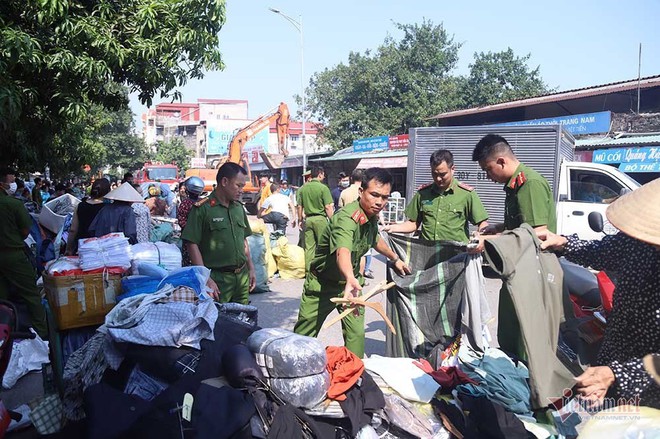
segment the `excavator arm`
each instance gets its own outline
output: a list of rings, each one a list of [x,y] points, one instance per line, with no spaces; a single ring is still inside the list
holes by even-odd
[[[273,121],[276,123],[278,141],[279,155],[262,153],[261,155],[267,166],[271,169],[278,168],[282,162],[288,155],[288,149],[286,144],[286,140],[289,128],[289,123],[290,115],[288,107],[285,103],[281,102],[277,108],[267,114],[260,117],[236,133],[230,142],[229,149],[228,161],[239,164],[243,164],[243,152],[245,144],[260,131],[270,126]]]

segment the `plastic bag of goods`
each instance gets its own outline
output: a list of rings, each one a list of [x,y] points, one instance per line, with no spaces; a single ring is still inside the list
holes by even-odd
[[[327,359],[325,349],[318,339],[301,335],[279,328],[266,328],[255,332],[248,338],[247,343],[248,348],[255,356],[256,361],[269,381],[272,388],[285,400],[297,406],[312,407],[325,399],[330,383],[329,375],[326,369]]]
[[[175,244],[171,244],[164,242],[146,242],[132,245],[133,260],[136,261],[152,263],[164,268],[169,271],[181,268],[182,264],[182,257],[180,249]]]
[[[79,255],[80,265],[83,271],[88,271],[112,267],[119,267],[125,270],[130,268],[133,257],[131,246],[122,232],[111,233],[98,238],[88,238],[79,240]]]
[[[39,223],[44,227],[54,233],[58,233],[64,224],[67,215],[72,214],[76,211],[77,205],[81,202],[77,198],[69,194],[64,194],[52,200],[51,200],[44,204],[39,215]]]
[[[253,234],[247,237],[247,241],[249,246],[250,255],[255,271],[256,285],[252,293],[263,293],[271,291],[268,285],[268,271],[266,265],[266,246],[264,236]]]
[[[192,288],[202,300],[210,297],[207,293],[207,288],[206,284],[210,276],[210,270],[203,266],[190,266],[174,270],[160,280],[158,287],[160,289],[169,284],[176,288],[176,287],[185,286]]]
[[[52,276],[69,276],[82,275],[83,272],[80,266],[79,258],[74,256],[62,256],[55,260],[50,261],[47,263],[45,268],[47,273]]]
[[[272,254],[270,236],[269,232],[263,220],[259,219],[250,219],[249,223],[253,234],[262,235],[264,238],[266,246],[266,253],[265,257],[267,265],[268,271],[268,278],[270,278],[277,272],[278,268],[276,261]]]
[[[286,237],[280,237],[277,242],[277,247],[272,248],[272,253],[275,258],[280,276],[283,279],[301,279],[305,277],[305,260],[304,249],[295,245],[291,245]]]
[[[118,302],[126,298],[141,294],[151,294],[156,292],[161,281],[161,279],[142,275],[135,275],[122,278],[121,282],[123,294],[116,298]]]

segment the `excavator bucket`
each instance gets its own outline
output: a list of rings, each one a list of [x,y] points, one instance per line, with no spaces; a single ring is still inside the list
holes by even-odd
[[[281,154],[269,154],[261,151],[260,155],[267,166],[270,170],[280,169],[283,162],[286,156]]]

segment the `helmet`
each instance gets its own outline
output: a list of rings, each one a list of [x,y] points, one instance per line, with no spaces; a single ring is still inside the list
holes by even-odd
[[[184,184],[186,191],[192,194],[199,195],[203,192],[205,185],[204,181],[200,177],[194,176],[187,179]]]
[[[154,197],[162,195],[161,194],[161,189],[158,187],[154,185],[153,185],[148,188],[148,192],[150,196]]]

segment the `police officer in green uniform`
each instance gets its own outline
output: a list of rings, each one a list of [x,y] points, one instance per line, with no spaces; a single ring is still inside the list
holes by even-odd
[[[299,227],[303,230],[302,218],[304,212],[304,235],[305,261],[306,271],[309,271],[310,263],[314,256],[314,252],[324,231],[327,227],[328,221],[332,216],[334,211],[334,204],[331,193],[328,187],[322,183],[325,177],[324,169],[320,166],[313,166],[311,170],[311,180],[303,185],[297,192],[297,208],[298,218],[300,222]]]
[[[227,162],[218,171],[216,179],[217,184],[210,196],[197,202],[189,213],[186,226],[181,236],[186,243],[193,265],[203,265],[212,270],[208,284],[213,298],[223,303],[232,302],[247,304],[249,300],[249,293],[255,286],[256,280],[246,238],[252,233],[243,204],[239,200],[246,181],[247,172],[238,164]]]
[[[28,236],[32,221],[22,202],[12,196],[14,188],[15,176],[14,171],[3,169],[0,173],[0,209],[3,213],[3,219],[0,223],[0,299],[9,300],[11,291],[16,293],[27,305],[33,327],[42,338],[47,339],[48,334],[47,329],[45,311],[41,301],[42,297],[36,285],[36,273],[27,256],[24,239]]]
[[[490,134],[483,137],[477,144],[473,152],[472,159],[477,162],[491,180],[503,184],[506,195],[505,204],[504,223],[490,225],[483,230],[483,234],[496,234],[519,227],[523,223],[527,223],[537,231],[548,230],[556,233],[556,212],[554,198],[547,180],[536,171],[520,162],[516,157],[506,139],[498,135]],[[519,324],[510,294],[503,285],[500,294],[498,317],[498,338],[500,346],[506,351],[514,353],[523,359],[527,358],[520,331]]]
[[[488,215],[480,199],[472,187],[459,181],[454,178],[454,164],[453,155],[450,151],[441,149],[436,151],[430,156],[430,163],[433,183],[420,188],[406,208],[405,212],[408,219],[406,222],[386,226],[383,230],[388,232],[409,233],[415,231],[421,226],[421,238],[428,240],[449,240],[467,243],[469,239],[469,223],[475,224],[480,231],[487,226]],[[468,250],[472,252],[481,252],[483,248],[482,241],[477,248]]]
[[[366,171],[360,192],[360,198],[342,208],[332,217],[319,242],[305,279],[304,290],[301,300],[298,319],[294,329],[296,333],[309,336],[317,336],[327,316],[337,306],[329,300],[333,297],[343,297],[348,298],[357,297],[365,281],[359,273],[359,261],[367,250],[372,247],[392,261],[397,272],[402,275],[410,273],[410,269],[389,247],[379,235],[377,222],[379,212],[385,207],[391,191],[392,176],[386,169],[372,168]],[[364,354],[364,308],[356,315],[352,314],[342,319],[344,341],[347,348],[361,358]]]

